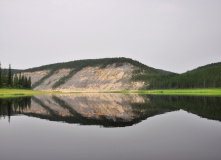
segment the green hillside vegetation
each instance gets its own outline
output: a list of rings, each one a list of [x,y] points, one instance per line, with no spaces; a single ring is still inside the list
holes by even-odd
[[[75,68],[82,69],[85,67],[90,67],[99,66],[100,68],[104,68],[108,65],[114,64],[114,63],[118,66],[122,66],[123,64],[128,63],[133,65],[143,70],[152,72],[153,73],[159,73],[157,70],[151,67],[149,67],[137,61],[133,60],[129,58],[120,57],[118,58],[112,58],[94,59],[89,59],[72,61],[68,62],[52,64],[42,66],[29,69],[23,70],[23,72],[30,72],[46,70],[50,70],[67,69],[71,69]]]
[[[216,88],[221,87],[221,62],[218,63],[215,63],[200,67],[191,71],[181,74],[176,74],[162,75],[149,78],[150,82],[150,84],[147,89],[171,89],[194,88]]]
[[[174,72],[172,72],[160,69],[156,69],[160,74],[165,75],[174,74]]]

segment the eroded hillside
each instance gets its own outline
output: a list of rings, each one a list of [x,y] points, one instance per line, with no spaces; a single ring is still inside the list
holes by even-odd
[[[115,63],[113,65],[109,65],[105,68],[93,67],[88,67],[84,68],[71,76],[64,81],[66,82],[57,86],[59,87],[54,87],[54,85],[66,76],[70,74],[73,69],[60,69],[55,72],[32,89],[36,90],[59,91],[69,92],[80,91],[108,91],[131,90],[136,90],[144,88],[145,86],[144,82],[137,82],[131,81],[132,75],[134,69],[134,65],[126,64],[116,67]],[[28,72],[21,74],[29,77],[30,76],[32,80],[32,85],[34,85],[38,82],[48,74],[50,73],[47,69],[42,71]]]
[[[152,75],[155,74],[159,74],[155,69],[151,68],[131,59],[122,58],[114,59],[108,59],[90,60],[86,60],[63,63],[64,64],[55,64],[36,68],[27,70],[21,73],[21,74],[32,78],[32,88],[35,90],[53,91],[74,92],[85,91],[89,92],[106,91],[138,90],[143,89],[149,85],[147,80],[146,82],[139,80],[132,80],[132,77],[138,73],[141,74],[143,73]]]

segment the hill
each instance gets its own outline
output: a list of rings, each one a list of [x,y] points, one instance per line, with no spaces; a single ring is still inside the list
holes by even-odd
[[[150,85],[147,87],[150,89],[161,89],[180,88],[216,88],[221,87],[221,62],[217,63],[214,63],[203,66],[197,68],[182,74],[176,74],[162,75],[158,75],[151,79]]]
[[[57,91],[77,92],[80,91],[116,91],[129,90],[152,89],[171,89],[194,88],[214,88],[221,87],[221,62],[217,63],[214,63],[199,67],[190,71],[188,71],[182,74],[178,74],[171,72],[163,70],[153,68],[145,65],[137,61],[127,58],[122,57],[120,58],[114,58],[94,59],[80,60],[62,63],[51,64],[33,68],[28,69],[22,71],[22,74],[32,78],[32,88],[36,90]]]
[[[80,60],[63,63],[59,63],[41,66],[25,70],[22,71],[22,74],[29,77],[30,76],[32,80],[32,88],[36,90],[59,91],[66,91],[70,92],[79,91],[108,91],[131,90],[137,90],[146,88],[149,84],[149,80],[140,79],[139,76],[151,77],[170,74],[170,72],[156,69],[145,65],[137,61],[127,58],[122,57],[120,58],[114,58],[94,59]]]

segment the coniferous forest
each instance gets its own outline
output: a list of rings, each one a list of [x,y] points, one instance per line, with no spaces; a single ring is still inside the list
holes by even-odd
[[[194,88],[217,88],[221,87],[221,63],[215,63],[200,67],[191,71],[181,74],[172,74],[168,75],[158,76],[153,79],[152,79],[150,84],[149,89],[175,89]]]
[[[182,74],[178,74],[174,73],[161,75],[157,74],[154,75],[150,74],[135,74],[132,78],[133,81],[144,81],[148,83],[149,83],[147,89],[175,89],[196,88],[220,88],[221,86],[221,62],[217,63],[214,63],[206,65],[184,73]]]
[[[1,63],[0,66],[0,88],[7,88],[24,89],[31,89],[31,77],[27,77],[23,75],[19,74],[19,77],[17,74],[13,74],[12,72],[11,65],[9,65],[9,69],[2,69],[1,67]]]

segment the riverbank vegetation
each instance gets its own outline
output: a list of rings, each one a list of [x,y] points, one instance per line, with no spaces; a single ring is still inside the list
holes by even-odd
[[[13,75],[11,67],[11,65],[9,65],[9,69],[8,70],[6,69],[2,69],[1,67],[1,63],[0,66],[0,88],[6,88],[27,89],[31,89],[31,77],[27,77],[23,75],[20,74],[18,77],[17,74],[15,74]]]

